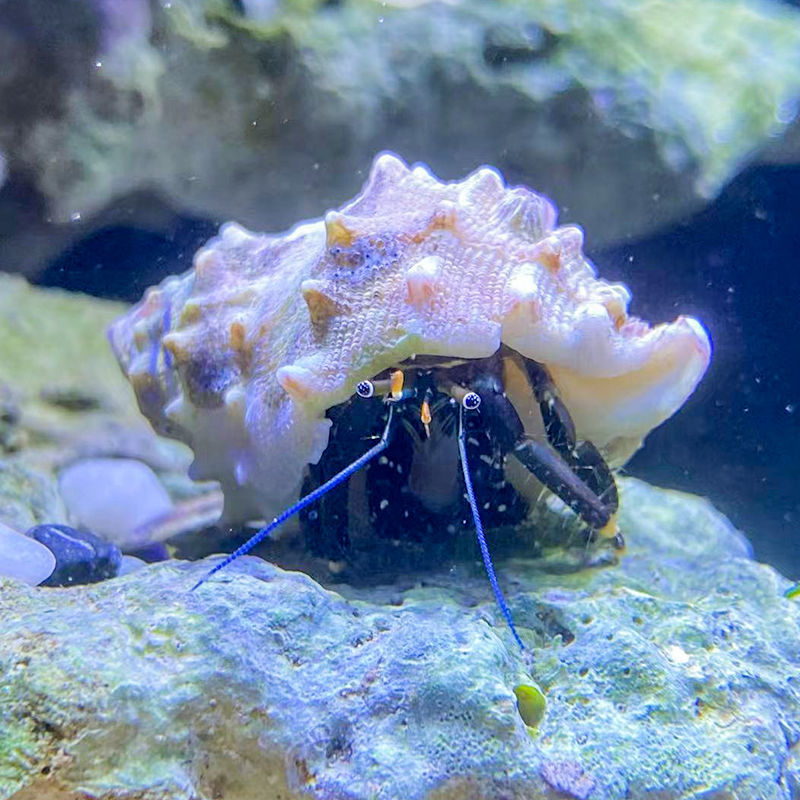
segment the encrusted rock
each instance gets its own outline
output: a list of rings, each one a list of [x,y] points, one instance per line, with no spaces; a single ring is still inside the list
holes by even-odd
[[[546,190],[592,231],[593,242],[602,244],[641,234],[696,209],[763,146],[775,143],[794,117],[800,86],[800,16],[787,3],[748,0],[685,0],[657,3],[628,0],[510,2],[295,2],[242,3],[199,0],[100,2],[2,2],[6,68],[0,86],[0,105],[11,110],[0,122],[0,140],[10,171],[32,176],[60,228],[22,216],[8,261],[31,271],[41,267],[44,253],[103,221],[151,227],[159,201],[130,195],[154,188],[176,211],[217,219],[232,217],[258,229],[286,226],[352,194],[374,151],[389,147],[428,162],[442,175],[456,178],[482,163],[494,163],[515,179]]]
[[[0,521],[21,532],[41,523],[72,524],[58,488],[58,474],[75,462],[97,458],[135,459],[154,469],[175,502],[189,500],[197,506],[183,519],[167,519],[159,529],[147,530],[147,535],[159,540],[207,523],[219,514],[220,502],[209,486],[194,485],[187,477],[188,453],[180,444],[157,437],[141,417],[106,343],[104,328],[124,309],[122,305],[66,292],[31,287],[23,279],[0,273]],[[202,505],[208,497],[212,504],[211,513]]]
[[[707,502],[625,479],[622,518],[630,548],[614,566],[568,570],[559,550],[537,561],[518,558],[497,564],[527,650],[521,654],[495,606],[478,561],[444,566],[412,575],[398,575],[392,586],[363,585],[326,590],[308,577],[247,557],[192,594],[188,590],[208,565],[166,562],[94,586],[37,590],[4,580],[0,597],[0,797],[71,797],[85,792],[100,800],[184,800],[222,795],[228,800],[386,800],[539,798],[543,800],[668,797],[790,800],[797,796],[800,774],[794,752],[800,739],[800,606],[782,595],[791,584],[769,567],[750,561],[748,544]],[[539,687],[547,702],[536,730],[525,725],[514,689],[522,685]]]

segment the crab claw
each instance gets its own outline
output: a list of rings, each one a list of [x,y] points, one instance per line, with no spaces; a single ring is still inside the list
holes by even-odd
[[[569,464],[562,459],[557,452],[547,445],[527,436],[517,443],[512,453],[538,480],[566,503],[588,525],[603,535],[609,523],[613,523],[615,509],[607,505],[576,473]]]
[[[510,453],[547,488],[562,499],[581,519],[601,536],[611,538],[617,534],[616,513],[618,506],[618,495],[613,473],[597,448],[589,441],[576,442],[575,427],[566,406],[561,400],[546,368],[535,362],[527,362],[526,366],[534,395],[539,405],[548,442],[542,442],[525,434],[524,427],[514,406],[503,391],[499,376],[485,375],[478,379],[476,386],[480,393],[488,422],[503,451]]]

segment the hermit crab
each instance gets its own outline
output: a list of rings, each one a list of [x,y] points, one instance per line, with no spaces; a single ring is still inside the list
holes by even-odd
[[[468,519],[476,528],[483,558],[498,603],[517,637],[490,561],[482,524],[522,520],[530,502],[546,486],[599,536],[620,537],[615,523],[618,501],[613,471],[629,458],[649,431],[672,415],[692,392],[709,364],[710,342],[701,324],[688,316],[654,327],[628,314],[629,293],[625,286],[603,282],[583,255],[580,228],[556,225],[556,211],[547,199],[523,187],[507,187],[497,171],[483,166],[462,181],[440,182],[424,165],[410,167],[393,154],[378,155],[361,194],[341,209],[279,235],[254,234],[231,222],[196,254],[192,271],[165,280],[110,328],[109,339],[142,409],[158,432],[184,441],[194,450],[193,477],[218,480],[223,487],[227,520],[273,520],[211,571],[221,569],[295,514],[332,547],[346,552],[355,504],[347,502],[348,485],[357,474],[366,487],[362,509],[377,535],[392,536],[394,530]]]

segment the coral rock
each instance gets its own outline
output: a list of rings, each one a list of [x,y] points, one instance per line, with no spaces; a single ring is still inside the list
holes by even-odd
[[[746,541],[704,501],[622,479],[623,521],[631,546],[616,568],[565,570],[562,552],[537,560],[515,558],[501,566],[529,657],[521,655],[497,610],[481,572],[461,567],[417,575],[388,586],[339,584],[330,592],[300,572],[286,572],[259,559],[243,558],[219,581],[189,592],[208,565],[168,561],[98,585],[44,591],[0,579],[0,798],[96,798],[100,800],[192,800],[224,796],[225,800],[512,800],[603,800],[673,798],[688,800],[793,800],[800,789],[800,605],[781,596],[791,582],[750,559]],[[547,702],[535,731],[519,702],[519,687],[536,685]]]

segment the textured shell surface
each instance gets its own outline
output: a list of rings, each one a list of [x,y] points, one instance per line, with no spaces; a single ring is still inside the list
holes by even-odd
[[[419,354],[484,359],[503,344],[546,366],[582,437],[592,441],[614,465],[622,463],[639,445],[646,434],[680,408],[707,369],[712,348],[702,324],[687,316],[653,327],[628,313],[630,295],[625,286],[600,280],[582,252],[583,234],[577,226],[556,227],[556,211],[548,200],[523,187],[507,187],[496,170],[483,166],[462,181],[440,182],[424,165],[411,167],[389,153],[377,156],[361,194],[339,210],[278,235],[254,234],[230,222],[195,255],[193,269],[154,288],[109,330],[110,341],[143,411],[158,432],[184,440],[195,452],[192,476],[222,482],[228,519],[269,518],[297,498],[306,465],[317,461],[327,445],[330,423],[324,412],[352,395],[356,384]],[[532,416],[533,398],[509,376],[507,390],[524,419]]]

